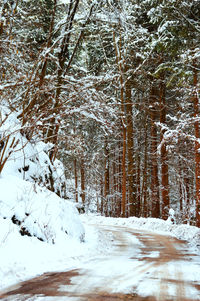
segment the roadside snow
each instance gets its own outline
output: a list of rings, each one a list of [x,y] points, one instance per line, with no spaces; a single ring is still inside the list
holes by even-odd
[[[83,227],[76,208],[73,203],[60,198],[55,194],[46,189],[35,184],[20,179],[10,175],[0,178],[0,257],[0,290],[6,287],[49,271],[60,271],[79,266],[81,260],[85,260],[89,257],[95,254],[106,254],[111,248],[111,240],[110,233],[106,234],[90,226]],[[20,235],[21,228],[25,228],[32,236]],[[17,222],[14,225],[13,221]]]
[[[78,266],[81,258],[86,258],[92,254],[109,251],[109,239],[105,239],[103,235],[99,235],[99,231],[94,230],[90,227],[86,226],[87,232],[85,236],[85,230],[79,216],[74,202],[70,202],[65,199],[67,192],[65,174],[64,168],[62,162],[56,159],[53,162],[48,158],[53,145],[42,141],[40,135],[35,133],[34,136],[27,138],[30,124],[25,127],[22,127],[16,112],[10,112],[7,106],[0,105],[1,112],[0,121],[1,160],[0,164],[2,168],[0,175],[0,289],[14,284],[18,282],[46,272],[58,270],[64,270],[73,266]],[[50,192],[53,190],[58,194]],[[104,241],[108,241],[107,245]]]
[[[193,249],[189,247],[187,243],[180,242],[174,237],[167,236],[141,229],[135,229],[129,226],[120,225],[120,219],[110,220],[110,218],[92,217],[83,216],[82,219],[89,222],[97,228],[106,232],[108,231],[112,232],[114,237],[113,244],[114,248],[111,253],[106,256],[98,256],[90,258],[86,261],[80,263],[78,275],[72,278],[70,285],[61,286],[58,290],[70,293],[72,296],[77,294],[81,295],[90,296],[93,294],[100,295],[106,293],[135,294],[145,298],[152,296],[157,300],[200,300],[198,288],[200,281],[200,270],[199,272],[200,262],[199,257]]]
[[[95,258],[111,254],[113,250],[113,226],[125,227],[139,231],[141,229],[163,234],[175,236],[181,239],[186,239],[195,248],[199,242],[200,232],[198,228],[185,225],[174,225],[168,222],[157,219],[131,218],[126,219],[118,218],[107,218],[99,216],[89,215],[81,215],[80,217],[85,229],[85,241],[81,242],[77,233],[83,233],[83,228],[76,211],[71,203],[62,200],[47,190],[36,186],[36,194],[31,188],[33,184],[17,179],[10,177],[8,186],[8,178],[0,179],[0,189],[5,192],[1,194],[1,203],[3,200],[3,196],[7,196],[7,207],[1,204],[0,221],[0,289],[43,273],[53,271],[65,271],[70,269],[79,268],[84,264],[90,264],[91,258]],[[9,217],[16,212],[20,218],[24,217],[24,212],[31,212],[30,216],[37,217],[41,224],[46,221],[47,217],[51,227],[50,238],[42,242],[35,237],[21,236],[19,232],[19,225],[13,224],[10,218],[4,218],[4,215],[9,213]],[[67,203],[69,220],[65,220],[65,216],[61,214],[63,207],[59,207],[61,201]],[[148,255],[155,258],[159,255],[156,251]],[[141,247],[135,237],[134,245],[138,245],[138,253]],[[29,207],[25,207],[28,196],[31,201]],[[54,209],[56,213],[51,221],[50,217]],[[62,231],[68,227],[69,235]],[[111,229],[111,231],[103,231],[104,228]],[[52,242],[52,234],[54,238],[54,245]],[[4,190],[8,190],[8,195]],[[46,204],[50,204],[49,209]],[[26,227],[29,224],[25,222]],[[137,248],[134,249],[137,254]],[[28,211],[27,208],[33,209]],[[113,264],[115,266],[114,257]],[[44,231],[43,229],[40,234]]]
[[[139,218],[135,217],[123,218],[115,218],[99,216],[95,216],[91,214],[82,216],[82,221],[93,224],[97,224],[102,225],[100,224],[115,226],[113,225],[128,227],[133,229],[137,229],[148,230],[148,231],[169,236],[173,236],[181,240],[186,240],[196,251],[200,251],[200,229],[196,227],[184,224],[185,225],[178,225],[174,224],[169,220],[165,221],[160,219],[152,218]]]
[[[22,180],[14,176],[8,176],[6,177],[0,178],[0,189],[1,193],[0,198],[0,217],[12,220],[18,227],[20,231],[28,231],[29,234],[49,243],[61,242],[68,236],[83,240],[84,238],[84,229],[81,223],[76,209],[73,204],[59,197],[55,194],[43,187],[41,187],[36,184]]]
[[[33,183],[22,180],[14,176],[11,175],[0,178],[0,278],[0,288],[10,285],[16,282],[41,273],[45,271],[63,267],[63,261],[67,262],[70,257],[80,256],[83,251],[83,242],[85,233],[84,228],[79,218],[77,210],[72,203],[60,198],[54,193]]]

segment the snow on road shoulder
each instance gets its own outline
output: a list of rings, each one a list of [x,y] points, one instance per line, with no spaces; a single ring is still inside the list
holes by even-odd
[[[45,188],[33,183],[28,182],[11,175],[8,175],[0,178],[0,192],[1,190],[0,200],[0,289],[44,272],[65,268],[65,264],[73,264],[75,258],[81,256],[86,251],[83,243],[85,232],[77,211],[73,204],[59,197]]]
[[[185,225],[178,225],[174,224],[170,221],[165,221],[160,219],[152,218],[139,218],[135,217],[123,218],[115,218],[109,217],[97,216],[90,214],[81,216],[82,221],[86,223],[91,224],[90,223],[98,225],[107,225],[114,226],[114,225],[132,228],[133,229],[138,229],[147,230],[147,231],[161,234],[166,235],[173,236],[179,239],[188,241],[191,247],[200,252],[200,229],[196,227],[184,224]]]
[[[46,189],[35,184],[20,179],[14,176],[8,175],[0,178],[0,192],[1,190],[0,200],[0,290],[14,284],[47,272],[56,271],[63,271],[79,267],[81,261],[86,260],[92,256],[109,252],[112,247],[112,238],[110,233],[104,233],[97,229],[88,225],[83,226],[75,206],[70,202],[60,198],[55,194]]]
[[[85,242],[81,242],[75,238],[67,236],[57,243],[53,244],[41,241],[34,237],[22,236],[19,234],[18,227],[8,220],[6,219],[0,218],[0,277],[0,289],[3,289],[18,282],[26,280],[46,272],[63,271],[70,269],[78,268],[81,261],[85,261],[95,255],[104,254],[112,249],[107,236],[107,239],[97,230],[86,225],[86,233]]]
[[[9,177],[9,184],[12,189],[8,190],[8,180],[0,178],[0,189],[2,189],[1,200],[0,227],[0,290],[16,283],[46,272],[57,271],[65,271],[70,269],[79,268],[83,262],[87,263],[90,259],[94,257],[112,253],[114,236],[114,226],[145,230],[168,235],[172,235],[189,241],[191,245],[195,246],[199,245],[200,231],[198,228],[185,225],[174,225],[168,222],[157,219],[147,218],[109,218],[91,215],[78,215],[72,204],[73,210],[70,211],[70,206],[68,203],[68,215],[69,219],[65,219],[63,208],[64,201],[43,188],[35,187],[36,192],[30,190],[33,184]],[[54,244],[50,238],[42,241],[35,237],[21,236],[19,230],[19,225],[13,223],[10,218],[15,214],[18,219],[27,215],[23,214],[32,212],[32,217],[37,217],[37,221],[44,222],[48,216],[51,216],[53,210],[57,214],[48,225],[51,225],[54,237]],[[28,202],[29,206],[31,204],[32,211],[28,211],[22,200],[26,200],[30,195],[33,202]],[[85,229],[85,242],[80,242],[80,234],[83,230],[82,222]],[[3,207],[4,193],[6,197],[7,202]],[[29,188],[29,194],[23,192]],[[8,194],[3,190],[7,188]],[[150,255],[157,257],[156,253]],[[28,227],[29,223],[23,223]],[[52,239],[52,234],[50,230],[50,236]],[[40,203],[39,211],[37,209]],[[133,244],[137,244],[136,240]],[[50,207],[47,207],[47,202]],[[43,212],[43,205],[45,209]]]

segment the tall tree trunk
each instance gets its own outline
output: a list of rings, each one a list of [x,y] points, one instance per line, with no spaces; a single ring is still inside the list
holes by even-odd
[[[117,216],[119,217],[121,216],[122,196],[122,155],[121,148],[122,150],[122,145],[121,141],[119,141],[118,152],[119,150],[118,159],[118,188],[117,192],[118,190],[117,205]]]
[[[113,156],[113,167],[112,165],[113,173],[113,206],[112,210],[114,218],[115,217],[117,217],[117,200],[118,202],[117,195],[118,191],[117,190],[118,186],[117,188],[117,174],[116,159],[117,159],[116,155],[116,151],[115,149]]]
[[[129,212],[130,216],[135,216],[137,215],[137,211],[136,190],[136,170],[135,166],[134,149],[134,144],[133,137],[134,133],[133,126],[133,114],[132,109],[131,88],[131,80],[127,80],[125,85],[126,105],[126,110],[125,114],[126,114],[127,135],[127,148],[128,170],[127,174],[128,190],[128,196]]]
[[[200,145],[199,141],[200,135],[199,126],[199,122],[197,118],[199,118],[199,104],[197,86],[198,77],[197,76],[197,69],[196,62],[194,62],[193,65],[193,87],[194,89],[193,94],[194,114],[195,121],[194,123],[195,139],[196,137],[195,144],[195,171],[196,191],[196,226],[199,227],[200,227]]]
[[[77,203],[78,201],[78,184],[77,169],[77,161],[78,160],[74,159],[74,171],[75,185],[75,199]]]
[[[100,210],[102,216],[104,213],[104,188],[103,173],[100,178],[100,195],[101,197]]]
[[[122,217],[125,217],[126,215],[126,128],[124,124],[123,127],[123,147],[122,164],[122,198],[121,209],[121,213]]]
[[[110,174],[109,157],[109,153],[107,139],[105,141],[104,153],[105,159],[104,177],[104,200],[105,198],[104,206],[105,210],[104,211],[106,216],[108,216],[108,212],[109,200],[108,200],[110,192]]]
[[[168,166],[168,160],[166,144],[164,137],[165,130],[161,128],[161,148],[160,152],[161,166],[161,186],[162,206],[162,217],[165,221],[168,217],[169,211],[169,206],[170,202],[169,197],[169,187]],[[162,78],[162,81],[160,85],[160,121],[161,125],[165,125],[166,121],[166,114],[165,93],[165,84]]]
[[[140,170],[140,166],[141,162],[140,155],[138,155],[137,160],[137,191],[136,195],[137,199],[137,209],[136,216],[140,217],[141,215],[142,208],[141,207],[141,192],[140,183],[141,179]]]
[[[81,165],[80,167],[81,171],[80,169],[81,173],[81,194],[82,204],[85,205],[85,164],[84,159],[81,159]]]
[[[127,188],[126,183],[126,147],[127,131],[125,121],[125,110],[124,91],[124,84],[123,73],[122,58],[122,54],[121,35],[120,37],[119,44],[119,48],[115,39],[115,33],[113,33],[113,38],[116,55],[116,61],[119,71],[120,91],[121,111],[121,122],[122,126],[123,144],[122,166],[122,193],[121,212],[121,216],[124,217],[126,216],[126,192]]]
[[[184,218],[184,222],[187,224],[189,222],[190,218],[190,180],[188,174],[189,172],[188,167],[187,169],[184,165],[183,172],[183,180],[184,186],[183,184],[184,193],[185,207]]]
[[[153,83],[151,88],[150,97],[150,102],[151,106],[150,110],[151,116],[151,163],[151,189],[152,209],[152,217],[159,218],[160,216],[160,209],[159,190],[158,169],[157,147],[157,130],[155,122],[156,122],[157,107],[158,99],[158,90],[154,83]]]
[[[147,196],[147,163],[148,157],[147,153],[148,149],[148,138],[147,121],[147,115],[146,113],[145,124],[145,133],[144,150],[144,159],[143,176],[142,194],[143,198],[143,216],[146,217],[148,216]]]

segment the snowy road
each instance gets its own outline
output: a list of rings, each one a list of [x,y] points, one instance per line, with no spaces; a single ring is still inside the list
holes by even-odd
[[[1,293],[0,299],[9,301],[26,300],[32,301],[35,300],[39,301],[70,300],[74,301],[83,300],[156,300],[165,301],[170,300],[185,301],[200,300],[200,258],[188,246],[186,242],[180,241],[175,238],[140,230],[135,230],[123,227],[115,226],[98,226],[102,233],[112,233],[106,237],[112,241],[113,246],[112,251],[107,254],[93,256],[86,261],[82,262],[77,269],[64,272],[48,273],[28,281],[26,281]]]

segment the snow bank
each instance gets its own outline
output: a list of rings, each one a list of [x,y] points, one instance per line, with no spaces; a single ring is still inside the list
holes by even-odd
[[[73,204],[59,197],[45,188],[37,185],[17,178],[13,176],[8,176],[0,179],[0,189],[1,193],[0,198],[0,218],[9,219],[18,226],[19,232],[23,235],[35,236],[36,237],[43,241],[51,243],[57,243],[63,240],[67,235],[83,240],[84,238],[84,229],[79,219],[77,211]]]
[[[28,124],[24,128],[17,117],[17,112],[10,112],[7,106],[0,105],[0,112],[0,203],[0,288],[14,284],[14,283],[45,272],[58,269],[63,269],[73,256],[80,256],[83,252],[83,243],[85,235],[85,231],[79,217],[78,212],[73,203],[57,195],[65,197],[66,193],[66,180],[64,174],[64,168],[61,162],[57,159],[52,162],[49,157],[53,144],[42,142],[39,133],[32,132],[32,125]],[[37,122],[33,125],[37,128]]]
[[[85,219],[88,223],[92,222],[98,224],[115,225],[133,228],[138,229],[146,230],[166,235],[174,236],[179,239],[183,240],[187,240],[191,246],[195,248],[198,252],[200,249],[200,229],[196,227],[188,225],[178,225],[174,224],[169,220],[165,221],[160,219],[152,218],[139,218],[135,217],[123,218],[115,218],[98,216],[94,217],[93,215],[86,215],[82,217],[83,222]]]
[[[16,111],[11,113],[5,106],[0,106],[0,152],[1,154],[0,163],[3,167],[1,174],[2,176],[13,175],[24,180],[37,183],[41,186],[46,187],[53,190],[64,198],[66,193],[65,188],[66,180],[64,174],[64,168],[62,162],[56,159],[53,163],[49,158],[49,154],[52,150],[53,144],[43,142],[39,134],[31,134],[31,125],[27,125],[26,127],[22,127],[20,121],[18,120]],[[1,119],[5,121],[1,124]],[[36,123],[35,127],[37,127]]]
[[[33,183],[22,180],[14,176],[9,175],[0,178],[0,277],[0,288],[7,286],[24,279],[41,273],[59,268],[59,260],[62,260],[62,267],[64,268],[63,262],[68,262],[70,257],[80,255],[82,243],[85,233],[84,228],[79,218],[77,210],[72,203],[59,197],[45,188]]]

